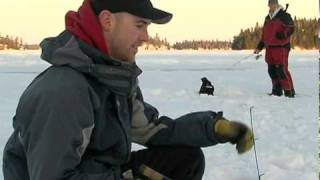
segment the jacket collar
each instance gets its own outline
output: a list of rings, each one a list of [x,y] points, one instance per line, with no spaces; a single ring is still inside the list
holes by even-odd
[[[103,53],[97,49],[86,43],[76,38],[71,34],[66,31],[54,38],[48,38],[42,41],[40,45],[42,50],[41,58],[51,64],[55,66],[68,66],[74,69],[95,79],[104,86],[116,94],[127,96],[132,95],[136,90],[138,82],[137,78],[142,72],[139,68],[135,63],[129,63],[114,59],[107,56]]]
[[[269,18],[272,19],[278,14],[280,10],[283,10],[283,7],[280,5],[273,13],[269,13]]]

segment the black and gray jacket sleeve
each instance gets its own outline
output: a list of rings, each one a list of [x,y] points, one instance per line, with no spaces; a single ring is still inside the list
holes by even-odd
[[[168,117],[164,116],[158,117],[158,112],[156,108],[145,102],[144,102],[140,91],[139,91],[136,99],[134,105],[133,121],[132,126],[132,131],[133,141],[143,145],[151,146],[160,145],[177,145],[199,147],[204,147],[214,145],[219,143],[213,132],[213,127],[217,119],[222,116],[222,113],[218,113],[210,111],[200,112],[196,112],[184,115],[176,119],[172,119]]]

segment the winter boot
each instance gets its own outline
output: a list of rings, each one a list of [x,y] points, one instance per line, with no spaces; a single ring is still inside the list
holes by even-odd
[[[284,94],[285,96],[290,98],[294,98],[295,94],[295,91],[293,90],[284,90]]]
[[[280,96],[284,95],[283,94],[282,88],[280,84],[275,84],[277,85],[273,85],[275,86],[273,87],[271,95]]]

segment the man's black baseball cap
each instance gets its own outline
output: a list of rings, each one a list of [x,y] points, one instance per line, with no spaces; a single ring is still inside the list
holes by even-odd
[[[150,0],[91,0],[91,4],[94,11],[97,16],[103,10],[108,10],[113,13],[120,12],[127,12],[131,14],[142,18],[149,19],[154,23],[159,24],[163,24],[167,23],[171,20],[173,15],[172,14],[156,8],[154,8]]]

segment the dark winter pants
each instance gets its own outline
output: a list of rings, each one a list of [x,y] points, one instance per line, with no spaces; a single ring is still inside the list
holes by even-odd
[[[123,172],[129,169],[132,169],[135,176],[141,177],[138,172],[139,167],[143,164],[153,169],[171,179],[176,180],[201,180],[204,172],[205,164],[203,152],[200,148],[182,147],[152,147],[152,148],[140,150],[132,153],[130,162],[122,167]]]
[[[282,90],[289,91],[294,91],[294,88],[292,80],[291,75],[288,68],[288,59],[289,51],[291,51],[287,48],[267,48],[266,51],[266,61],[268,65],[268,72],[270,77],[272,81],[273,91],[274,93],[274,90],[279,91],[281,91],[281,95],[282,94]]]

